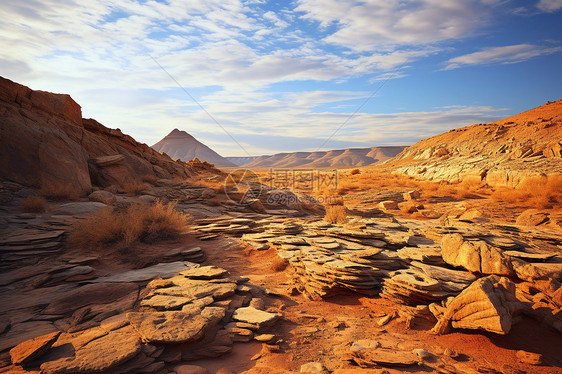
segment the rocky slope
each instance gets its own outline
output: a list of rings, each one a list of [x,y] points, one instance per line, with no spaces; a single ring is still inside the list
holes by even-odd
[[[486,124],[478,124],[455,130],[423,140],[407,148],[388,164],[405,174],[436,180],[444,180],[454,182],[472,178],[485,180],[489,185],[499,185],[516,186],[528,176],[544,174],[562,174],[562,100],[558,100],[502,120]]]
[[[4,78],[0,77],[0,133],[2,145],[0,149],[0,179],[15,182],[25,186],[40,188],[56,188],[70,186],[80,195],[88,194],[94,186],[107,187],[111,185],[122,186],[128,183],[138,182],[145,177],[168,178],[174,175],[184,177],[194,173],[194,169],[183,163],[179,163],[124,134],[118,129],[107,128],[93,119],[83,119],[80,106],[68,95],[34,90]]]
[[[173,130],[173,131],[160,141],[152,146],[152,148],[161,153],[165,153],[174,159],[179,159],[183,161],[189,161],[197,158],[197,159],[211,163],[218,167],[233,167],[237,165],[221,156],[210,148],[202,143],[186,132],[176,129]]]
[[[228,157],[227,159],[240,166],[251,168],[320,168],[324,167],[339,168],[345,168],[372,165],[385,161],[395,156],[406,147],[401,146],[393,146],[389,147],[353,148],[338,150],[306,152],[281,153],[269,156],[259,156],[254,158],[242,157]]]

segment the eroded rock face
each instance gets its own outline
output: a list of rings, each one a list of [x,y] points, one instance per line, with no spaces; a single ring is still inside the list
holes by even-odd
[[[0,122],[2,126],[2,146],[0,150],[0,161],[3,166],[0,170],[0,178],[16,182],[25,186],[50,189],[66,188],[70,187],[79,195],[85,195],[91,192],[93,185],[106,187],[112,184],[121,185],[139,180],[144,175],[169,178],[173,175],[185,177],[193,173],[186,163],[179,163],[124,134],[119,130],[110,129],[91,119],[82,119],[81,107],[68,95],[37,91],[0,77]],[[105,160],[109,156],[112,162]]]
[[[475,241],[465,241],[463,237],[459,234],[448,234],[443,237],[441,244],[443,260],[450,265],[463,267],[471,272],[485,274],[494,274],[506,276],[511,276],[515,274],[509,256],[505,255],[498,249],[481,240]]]
[[[512,314],[517,311],[520,305],[515,296],[515,285],[507,278],[492,275],[477,280],[447,304],[445,309],[441,315],[437,314],[438,322],[433,329],[433,333],[442,334],[447,333],[451,327],[465,329],[484,330],[503,335],[509,333],[513,322]]]

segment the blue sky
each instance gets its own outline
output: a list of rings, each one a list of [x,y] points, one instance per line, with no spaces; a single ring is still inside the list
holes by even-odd
[[[562,0],[361,0],[297,0],[293,1],[221,0],[116,1],[31,0],[0,3],[0,75],[33,88],[70,94],[82,107],[84,117],[92,117],[109,127],[118,128],[151,146],[175,128],[183,129],[225,156],[248,156],[281,152],[386,145],[408,145],[427,137],[469,124],[493,121],[562,98]],[[174,79],[212,115],[214,121],[178,86]],[[241,146],[224,133],[225,129]]]

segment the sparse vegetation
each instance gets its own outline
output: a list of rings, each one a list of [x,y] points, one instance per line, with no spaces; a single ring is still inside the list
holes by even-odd
[[[522,206],[543,209],[547,209],[554,208],[558,209],[562,208],[562,175],[555,175],[551,176],[539,176],[526,178],[517,188],[500,187],[495,189],[491,196],[492,200],[496,202],[516,204],[521,204]]]
[[[286,269],[289,264],[286,260],[278,256],[277,255],[273,261],[272,260],[271,269],[275,272],[280,272]]]
[[[33,213],[40,213],[45,211],[47,204],[47,202],[45,198],[41,196],[32,195],[25,198],[21,203],[21,207],[24,212]]]
[[[52,200],[76,200],[80,197],[76,189],[73,185],[69,183],[65,184],[57,184],[49,183],[47,184],[43,184],[40,191],[40,194],[45,197]]]
[[[111,208],[105,208],[93,214],[89,217],[74,224],[69,236],[69,242],[72,246],[91,249],[101,246],[110,246],[119,249],[129,248],[133,244],[137,242],[152,243],[157,241],[176,238],[185,230],[188,220],[188,216],[175,210],[175,204],[165,204],[158,199],[154,205],[134,204],[121,211]]]
[[[123,184],[122,189],[127,195],[132,196],[137,196],[141,194],[146,188],[146,187],[143,182],[138,180],[135,180],[130,182]]]
[[[325,215],[324,220],[329,223],[343,224],[348,221],[347,212],[345,205],[344,206],[342,202],[335,205],[325,205],[326,214]]]

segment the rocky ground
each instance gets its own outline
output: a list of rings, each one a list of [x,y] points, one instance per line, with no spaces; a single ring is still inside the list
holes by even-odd
[[[346,225],[329,224],[322,220],[323,213],[293,205],[268,206],[267,191],[249,204],[239,204],[208,188],[185,182],[158,180],[139,196],[92,194],[89,200],[50,202],[46,213],[34,214],[21,212],[20,201],[34,191],[10,182],[2,183],[2,205],[0,343],[2,372],[79,373],[265,373],[288,372],[378,373],[421,372],[456,373],[562,373],[559,350],[561,339],[562,275],[561,232],[550,226],[525,226],[482,218],[474,214],[451,214],[444,218],[416,220],[403,217],[388,206],[355,206]],[[100,197],[108,204],[151,203],[157,198],[179,201],[176,208],[194,217],[189,230],[178,239],[154,244],[139,244],[127,253],[103,247],[91,252],[68,247],[66,239],[72,223],[105,206]],[[416,200],[417,195],[411,192],[407,198]]]

